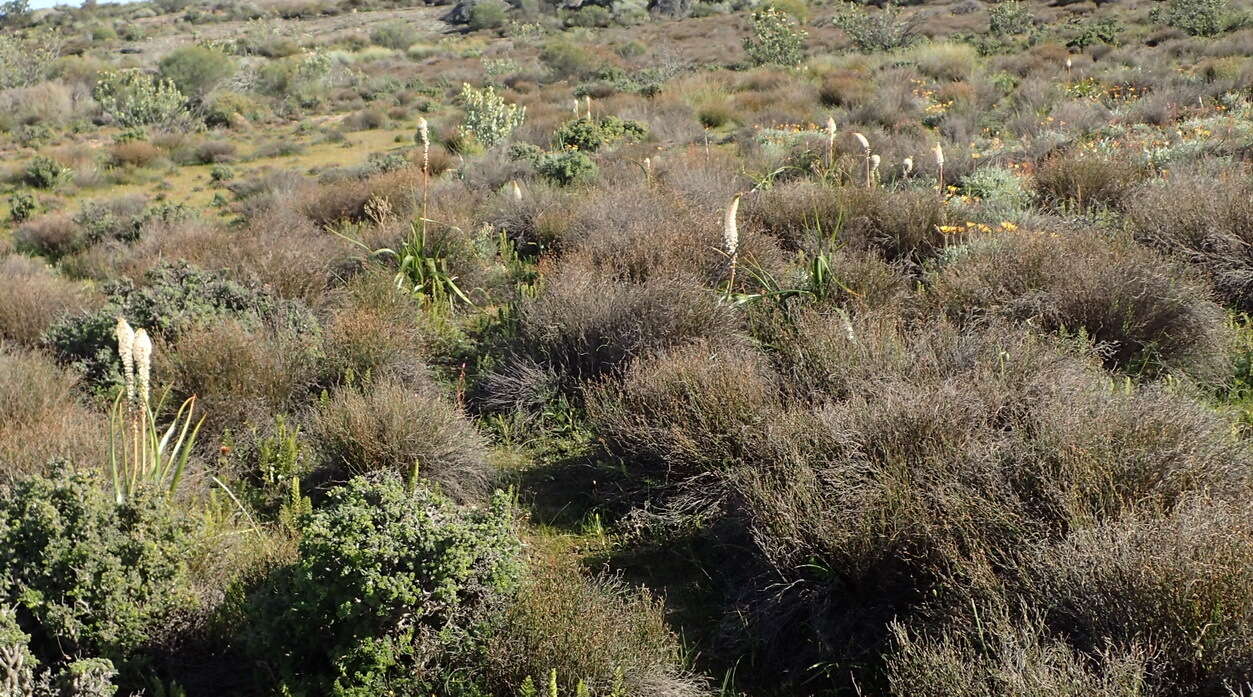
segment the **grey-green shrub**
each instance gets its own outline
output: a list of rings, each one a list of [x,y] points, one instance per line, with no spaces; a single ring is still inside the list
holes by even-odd
[[[1164,7],[1155,8],[1150,15],[1153,20],[1181,30],[1192,36],[1213,36],[1225,31],[1231,22],[1231,10],[1229,0],[1169,0]]]
[[[235,72],[235,59],[220,50],[201,45],[179,47],[165,56],[160,62],[159,66],[161,77],[170,82],[181,94],[198,99],[209,93],[223,80]]]
[[[752,14],[752,35],[744,39],[744,48],[755,65],[773,64],[789,67],[798,66],[804,59],[804,41],[807,33],[795,26],[795,20],[785,13],[773,7],[768,7]]]
[[[460,130],[465,134],[472,136],[477,142],[486,147],[491,147],[507,139],[514,129],[521,125],[525,117],[525,107],[506,103],[491,85],[477,89],[468,84],[462,84],[460,96],[464,111],[464,117]]]
[[[100,104],[104,114],[122,127],[127,127],[174,123],[186,117],[185,97],[171,81],[163,78],[156,78],[136,69],[127,69],[107,72],[100,75],[93,91],[93,96]]]
[[[318,321],[302,303],[279,298],[269,290],[245,286],[227,279],[220,274],[209,272],[184,264],[164,264],[149,270],[140,286],[127,279],[106,284],[107,305],[97,310],[64,317],[48,329],[43,339],[61,364],[74,366],[89,386],[99,389],[120,383],[119,365],[113,331],[117,316],[123,316],[135,325],[144,327],[157,336],[169,340],[191,326],[224,318],[236,318],[251,324],[261,324],[298,333],[317,333]]]
[[[855,46],[862,52],[891,51],[909,46],[918,40],[921,21],[919,14],[904,15],[898,5],[888,2],[877,11],[850,2],[834,17],[833,22],[847,34]]]

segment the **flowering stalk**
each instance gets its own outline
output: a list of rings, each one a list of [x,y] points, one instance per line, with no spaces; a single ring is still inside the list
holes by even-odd
[[[934,148],[933,152],[938,171],[937,184],[937,188],[942,197],[944,190],[944,162],[945,160],[942,146],[938,141]]]
[[[866,185],[871,186],[871,149],[867,137],[858,132],[852,134],[862,147],[865,161],[865,169]]]
[[[828,117],[826,125],[826,131],[828,140],[827,145],[827,165],[829,169],[834,166],[834,150],[837,131],[837,125],[833,117]]]
[[[724,250],[730,259],[730,272],[727,292],[729,297],[734,287],[737,261],[739,240],[737,220],[738,208],[742,194],[737,193],[728,206],[725,213],[723,234]]]
[[[427,207],[429,183],[429,125],[427,121],[424,117],[420,117],[418,121],[418,136],[422,146],[423,152],[422,170],[423,180],[422,196],[421,219],[421,224],[424,232],[427,215]]]

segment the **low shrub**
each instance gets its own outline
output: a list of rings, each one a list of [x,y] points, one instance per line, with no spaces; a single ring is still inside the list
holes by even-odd
[[[50,261],[55,261],[82,248],[85,243],[83,231],[70,215],[57,212],[44,215],[27,221],[18,227],[13,234],[14,245],[18,251],[47,257]]]
[[[281,299],[267,290],[241,285],[216,274],[185,265],[166,264],[154,268],[144,276],[142,286],[126,280],[109,283],[104,288],[108,301],[104,307],[95,311],[66,317],[52,325],[43,338],[60,363],[75,367],[91,388],[102,389],[119,383],[118,360],[113,332],[117,316],[123,316],[135,326],[145,327],[157,337],[170,341],[191,327],[227,318],[236,318],[251,326],[266,326],[307,334],[318,331],[317,319],[302,304]]]
[[[169,349],[158,354],[157,371],[172,387],[177,403],[193,395],[198,397],[198,408],[205,419],[202,430],[205,434],[217,434],[228,428],[236,429],[250,423],[264,423],[272,413],[288,413],[304,403],[316,381],[317,337],[300,336],[286,329],[252,325],[235,318],[227,318],[208,324],[192,325],[170,340]]]
[[[1183,176],[1171,178],[1167,183],[1145,185],[1133,194],[1135,205],[1128,207],[1127,215],[1133,235],[1137,240],[1188,261],[1199,271],[1209,277],[1224,302],[1242,312],[1253,312],[1253,257],[1250,252],[1253,241],[1253,206],[1249,203],[1253,189],[1239,179]]]
[[[932,191],[920,190],[891,191],[880,187],[843,187],[837,193],[843,219],[820,221],[829,234],[835,234],[857,248],[878,251],[890,262],[919,263],[937,255],[947,242],[945,234],[940,228],[947,223],[947,215],[943,201]]]
[[[542,365],[551,366],[562,378],[565,388],[573,390],[579,381],[599,377],[626,365],[634,357],[653,351],[683,344],[701,338],[724,339],[735,333],[736,321],[734,311],[719,302],[714,294],[684,278],[657,278],[641,283],[618,280],[572,264],[551,277],[545,290],[535,299],[524,303],[519,310],[518,352]]]
[[[406,694],[426,694],[433,690],[456,692],[468,662],[485,639],[489,613],[514,591],[520,570],[513,512],[504,494],[495,497],[488,508],[458,509],[445,497],[422,486],[407,487],[393,474],[376,483],[360,477],[331,492],[327,504],[300,520],[299,558],[291,565],[277,569],[249,600],[240,643],[245,653],[263,669],[259,675],[273,675],[282,689],[348,696],[394,691]]]
[[[1253,508],[1245,501],[1188,501],[1166,517],[1147,513],[1076,531],[1054,546],[1039,546],[1025,554],[1013,583],[1015,598],[1040,609],[1045,625],[1081,652],[1098,656],[1110,646],[1141,646],[1148,687],[1175,694],[1219,693],[1247,678],[1253,654]]]
[[[31,347],[35,346],[45,330],[63,314],[80,311],[86,308],[92,296],[83,286],[56,275],[45,263],[19,255],[0,256],[0,339]]]
[[[354,475],[383,472],[407,476],[416,469],[419,476],[438,484],[441,490],[459,500],[477,500],[485,494],[492,479],[492,469],[488,463],[486,442],[456,404],[441,394],[435,386],[425,381],[416,381],[406,384],[393,379],[379,379],[357,386],[345,386],[338,389],[312,413],[309,438],[321,459],[327,476],[339,473]]]
[[[67,658],[108,658],[120,666],[138,667],[138,651],[167,636],[169,618],[196,603],[189,586],[186,559],[193,542],[189,525],[162,498],[139,496],[120,504],[94,478],[59,471],[48,477],[34,475],[19,480],[0,494],[0,592],[5,604],[18,608],[18,615],[31,637],[31,650],[41,662],[55,664]]]
[[[588,419],[611,451],[630,460],[632,475],[684,480],[740,466],[760,455],[760,440],[766,436],[762,425],[780,406],[776,386],[765,362],[752,351],[699,341],[656,355],[637,357],[620,380],[603,381],[589,389],[586,398]]]
[[[535,685],[545,685],[555,669],[561,694],[574,694],[580,682],[593,695],[654,695],[658,697],[696,697],[705,693],[701,684],[683,671],[678,641],[666,622],[665,611],[659,599],[612,576],[588,576],[573,560],[564,557],[532,559],[530,572],[523,577],[516,599],[504,612],[503,620],[487,645],[486,656],[490,681],[506,694],[515,694],[528,678]]]
[[[108,439],[107,425],[103,416],[82,404],[79,398],[77,382],[72,375],[58,367],[46,356],[36,352],[0,347],[0,481],[5,483],[24,475],[43,471],[50,462],[57,460],[94,465],[104,462]]]
[[[970,333],[943,327],[901,329],[856,319],[848,329],[832,323],[797,330],[832,338],[794,356],[803,360],[826,354],[826,361],[808,373],[785,366],[781,373],[793,380],[814,373],[823,383],[821,390],[793,388],[814,396],[769,424],[771,457],[734,471],[732,488],[742,505],[747,537],[759,558],[756,577],[746,572],[744,557],[729,553],[727,588],[737,598],[727,622],[739,628],[739,647],[756,650],[758,658],[776,667],[770,679],[786,683],[814,678],[814,668],[829,660],[874,674],[892,646],[891,622],[939,631],[947,618],[1014,577],[1013,560],[1036,545],[1058,544],[1072,532],[1137,513],[1169,510],[1196,492],[1244,492],[1249,485],[1248,453],[1218,417],[1186,398],[1159,390],[1110,391],[1104,371],[1048,340],[999,327]],[[1092,584],[1072,583],[1076,603],[1095,616],[1123,601],[1087,597]],[[1079,632],[1070,646],[1076,651],[1102,650],[1103,631]],[[1038,579],[1042,612],[1059,606],[1048,594],[1054,574]],[[1226,575],[1244,562],[1220,555]],[[856,682],[872,679],[853,668]],[[847,673],[824,676],[845,683]]]
[[[1081,335],[1096,344],[1110,367],[1151,377],[1179,369],[1201,378],[1222,375],[1227,360],[1223,311],[1209,299],[1205,286],[1151,252],[1126,241],[1104,239],[1091,234],[1054,235],[1020,232],[970,241],[967,255],[943,267],[930,279],[927,298],[937,311],[963,322],[996,316],[1064,333]]]
[[[1035,176],[1037,193],[1046,202],[1061,208],[1071,207],[1083,213],[1100,206],[1119,208],[1135,188],[1148,177],[1148,173],[1144,167],[1127,159],[1077,151],[1048,158],[1040,166]]]
[[[381,24],[374,28],[370,34],[370,41],[374,44],[402,52],[419,41],[420,36],[415,27],[408,23],[401,21],[394,21]]]

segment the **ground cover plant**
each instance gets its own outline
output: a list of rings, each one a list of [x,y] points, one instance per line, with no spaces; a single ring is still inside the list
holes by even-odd
[[[1253,22],[1241,0],[838,2],[834,0],[461,0],[450,4],[365,0],[160,0],[37,9],[13,0],[0,14],[0,697],[233,696],[451,697],[1247,697],[1253,694],[1253,190]]]

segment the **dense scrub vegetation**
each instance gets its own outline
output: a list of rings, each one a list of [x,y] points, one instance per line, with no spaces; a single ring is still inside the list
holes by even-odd
[[[554,2],[467,0],[441,7],[378,0],[162,1],[35,11],[17,0],[0,9],[0,697],[275,695],[526,697],[1016,696],[1243,697],[1253,694],[1253,208],[1253,30],[1248,8],[1225,0],[861,3],[789,0]]]

